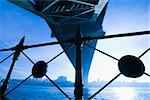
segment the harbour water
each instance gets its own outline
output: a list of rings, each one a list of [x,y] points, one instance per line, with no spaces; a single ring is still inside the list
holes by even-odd
[[[34,86],[21,86],[7,96],[8,100],[67,100],[67,99],[58,89],[54,87],[50,87]],[[150,88],[148,87],[107,87],[100,93],[93,98],[93,100],[150,100]],[[96,92],[99,88],[97,87],[89,87],[89,89],[85,89],[84,91],[86,92],[84,94],[85,98],[89,97]],[[67,94],[73,99],[74,99],[74,95],[73,94],[74,88],[72,87],[61,87],[65,92]]]

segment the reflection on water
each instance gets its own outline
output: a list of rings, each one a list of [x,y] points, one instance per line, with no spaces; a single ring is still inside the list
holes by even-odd
[[[119,100],[135,100],[136,96],[137,98],[137,93],[135,88],[131,87],[121,87],[119,88],[113,89],[112,92],[114,93],[114,97],[115,97]]]
[[[108,87],[106,88],[98,94],[95,96],[93,100],[150,100],[150,88],[146,87]],[[90,96],[94,94],[99,88],[90,88],[89,91]]]
[[[84,98],[83,96],[84,100],[88,100],[88,98],[90,94],[89,93],[89,89],[87,88],[83,88],[84,93],[83,91]]]
[[[68,100],[59,90],[54,87],[44,87],[32,86],[28,87],[26,86],[22,86],[16,90],[10,94],[9,94],[8,98],[10,98],[7,100]],[[144,87],[112,87],[108,87],[106,88],[92,99],[93,100],[150,100],[150,88]],[[84,89],[84,100],[87,100],[87,96],[88,97],[94,94],[99,88],[97,87],[91,87],[88,89]],[[67,94],[74,100],[74,94],[73,96],[74,87],[61,87],[62,89]]]

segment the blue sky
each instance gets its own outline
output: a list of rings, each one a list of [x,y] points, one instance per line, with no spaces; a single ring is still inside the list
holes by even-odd
[[[56,41],[56,39],[51,37],[51,31],[47,24],[46,24],[45,20],[25,10],[20,8],[6,0],[0,0],[0,49],[9,47],[13,46],[17,44],[21,37],[26,36],[25,43],[29,45],[32,44],[47,42],[52,41]],[[148,0],[110,0],[108,7],[103,24],[103,27],[106,32],[106,35],[121,33],[133,32],[150,30],[150,9],[149,11],[150,1]],[[138,56],[145,50],[150,47],[150,35],[140,36],[124,38],[120,38],[103,40],[98,40],[97,48],[102,50],[118,58],[128,54]],[[95,52],[91,67],[89,78],[89,81],[93,81],[98,79],[101,80],[109,80],[116,75],[119,71],[118,72],[117,62],[110,58],[97,52]],[[49,65],[47,74],[53,79],[56,79],[57,77],[62,75],[67,76],[68,80],[74,81],[74,69],[72,65],[68,59],[65,54],[63,54],[52,62]],[[54,45],[56,46],[51,46],[39,48],[30,49],[23,51],[27,54],[32,58],[34,62],[41,60],[47,61],[53,57],[57,54],[63,50],[59,45]],[[32,65],[22,54],[16,64],[14,70],[12,74],[12,78],[23,78],[27,77],[31,73]],[[0,65],[0,77],[5,77],[11,62],[11,58]],[[150,68],[148,68],[150,63],[149,59],[150,53],[148,53],[141,58],[146,67],[146,72],[150,74]],[[134,80],[135,81],[148,81],[148,79],[150,83],[149,77],[143,75],[142,77]],[[127,78],[122,76],[117,80],[124,81],[133,81],[133,79]],[[6,52],[4,53],[0,53],[0,59],[2,59],[6,56],[12,52]]]

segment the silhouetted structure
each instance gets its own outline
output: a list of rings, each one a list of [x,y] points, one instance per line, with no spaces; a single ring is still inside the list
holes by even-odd
[[[44,18],[52,30],[52,35],[57,38],[58,42],[53,42],[41,44],[37,44],[28,46],[29,45],[23,45],[24,39],[23,37],[19,44],[14,47],[0,50],[1,51],[7,51],[11,50],[16,51],[10,55],[0,62],[1,63],[3,62],[11,56],[14,55],[13,60],[6,78],[0,88],[1,97],[7,95],[13,91],[32,76],[35,78],[41,78],[44,76],[58,89],[69,99],[71,99],[65,92],[61,90],[61,89],[51,78],[46,75],[47,64],[52,61],[64,52],[65,52],[73,65],[75,69],[75,88],[74,93],[76,99],[82,99],[83,93],[83,83],[86,85],[88,82],[88,76],[93,55],[95,50],[118,61],[118,64],[120,72],[111,80],[95,93],[88,99],[91,99],[99,93],[122,74],[128,77],[136,78],[141,76],[144,74],[150,76],[148,73],[145,73],[145,67],[140,59],[142,56],[150,50],[150,47],[138,57],[132,56],[131,55],[122,57],[120,60],[102,51],[95,48],[98,39],[106,39],[119,37],[123,37],[139,35],[149,34],[149,31],[131,33],[111,35],[104,36],[105,32],[103,31],[102,24],[106,9],[107,8],[108,0],[103,0],[103,2],[97,0],[92,1],[82,0],[81,1],[77,0],[47,0],[49,1],[43,0],[32,0],[34,1],[28,0],[9,0],[12,2]],[[9,79],[15,63],[21,52],[33,63],[32,75],[30,75],[11,90],[5,93]],[[51,45],[55,45],[60,44],[64,50],[64,51],[60,53],[53,58],[47,62],[41,61],[34,63],[23,51],[23,50],[31,48]],[[96,5],[100,6],[97,12],[96,10]],[[132,65],[136,65],[137,69]],[[133,71],[130,67],[133,67]],[[83,82],[81,81],[83,77]]]

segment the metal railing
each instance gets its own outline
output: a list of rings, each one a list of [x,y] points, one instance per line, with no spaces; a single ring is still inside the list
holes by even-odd
[[[50,60],[49,61],[48,60],[46,64],[50,63],[52,61],[65,52],[71,48],[75,43],[80,42],[84,43],[84,44],[90,48],[91,48],[107,56],[112,58],[113,59],[119,61],[117,62],[121,61],[115,57],[114,57],[111,55],[93,47],[90,45],[86,44],[86,41],[102,39],[108,39],[122,37],[134,36],[141,35],[150,35],[150,32],[148,31],[144,31],[142,32],[128,33],[124,34],[108,35],[104,36],[92,37],[81,37],[80,40],[73,39],[65,41],[53,42],[44,43],[40,44],[28,45],[24,45],[24,41],[25,37],[22,38],[20,42],[16,46],[9,48],[5,49],[1,49],[0,52],[9,51],[14,51],[14,52],[5,58],[1,61],[0,62],[1,63],[2,63],[12,56],[13,56],[13,61],[10,67],[10,69],[6,77],[6,78],[0,88],[1,91],[0,92],[1,96],[4,97],[11,93],[12,92],[27,80],[32,76],[33,76],[32,74],[30,75],[25,79],[17,85],[12,89],[10,91],[6,92],[8,83],[9,78],[10,80],[11,73],[13,70],[13,68],[21,52],[32,64],[36,65],[35,64],[32,60],[31,60],[29,56],[24,53],[23,51],[30,48],[40,47],[53,45],[70,43],[70,45],[64,50]],[[91,96],[88,98],[91,99],[94,97],[100,92],[104,89],[111,83],[121,75],[123,73],[120,73],[117,75],[105,85],[101,88],[95,93]],[[50,77],[48,77],[45,73],[44,77],[45,75],[48,79],[50,81],[69,99],[71,99],[61,88],[50,79]],[[137,57],[138,60],[146,54],[150,49],[149,47],[148,49],[143,52],[139,57]],[[144,73],[142,73],[150,77],[150,74],[149,74],[144,71]]]

